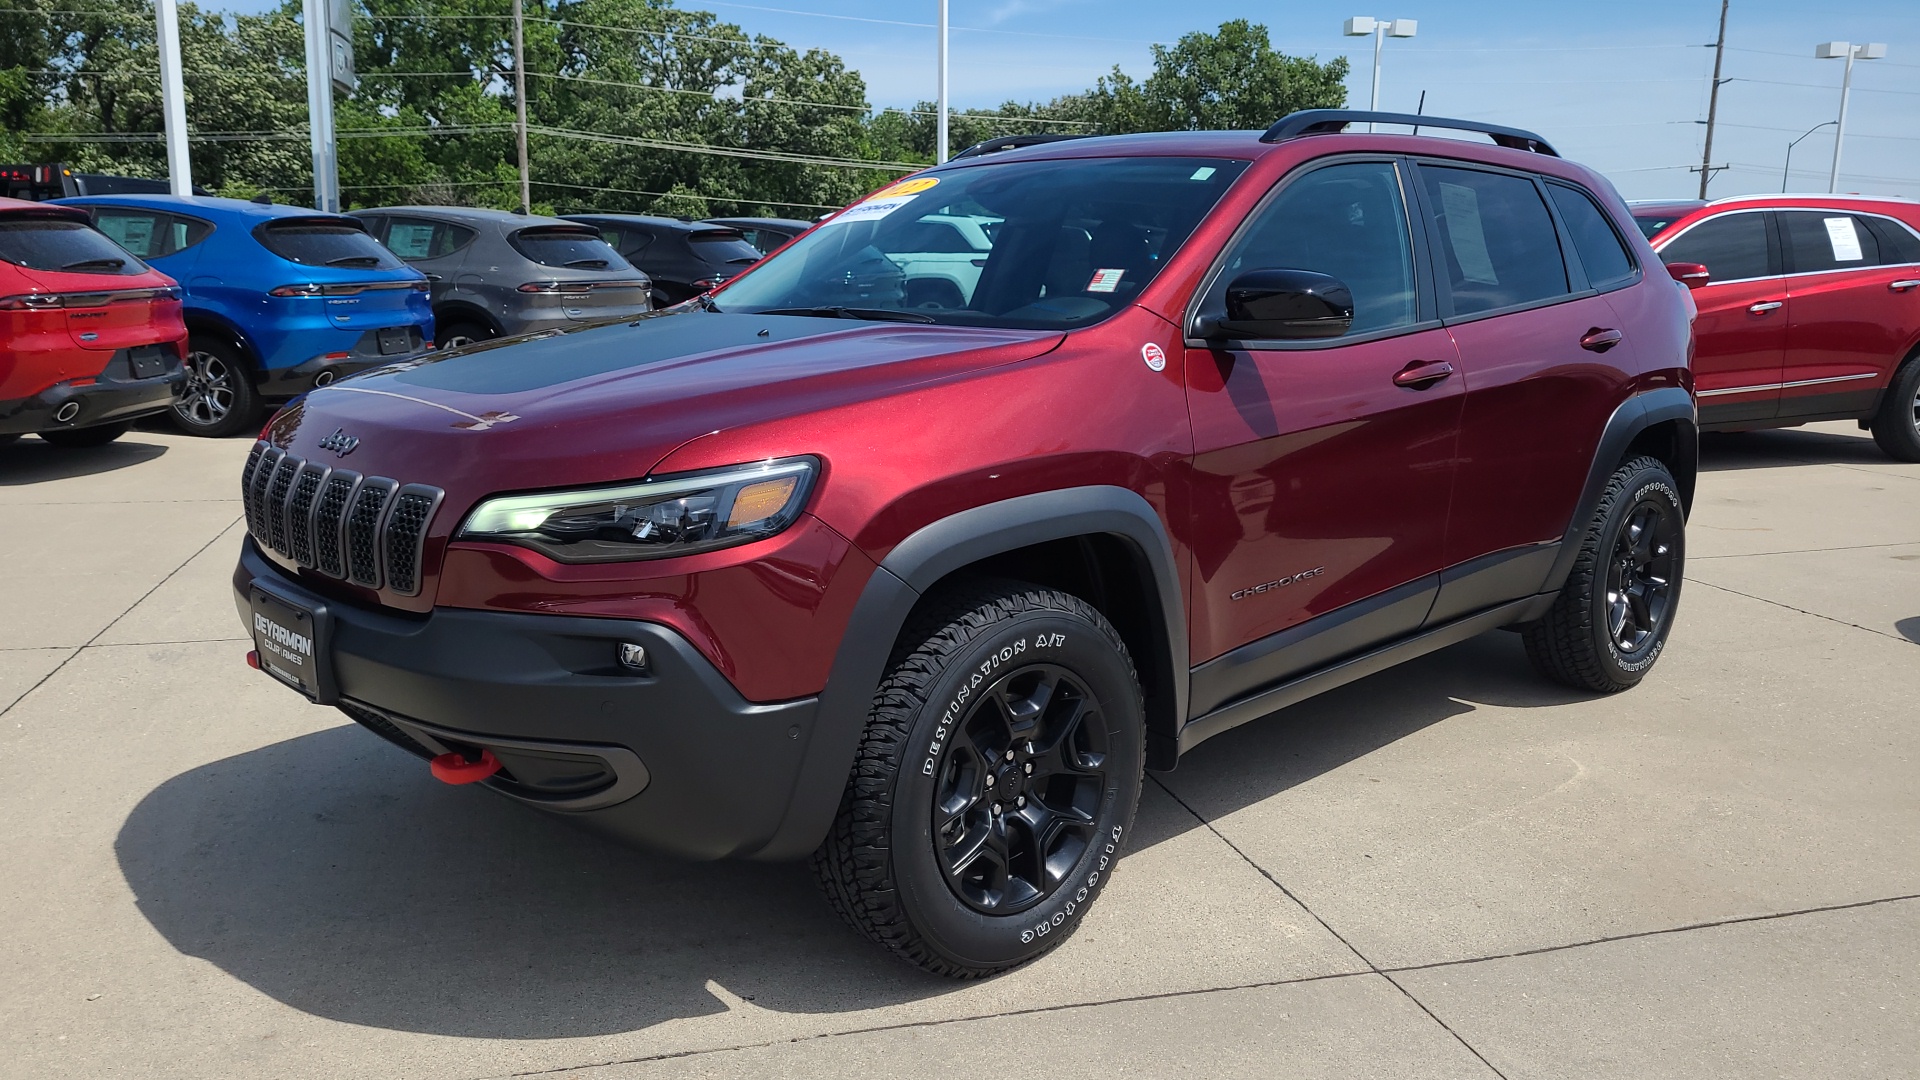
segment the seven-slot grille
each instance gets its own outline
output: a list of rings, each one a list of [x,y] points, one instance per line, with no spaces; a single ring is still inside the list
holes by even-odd
[[[243,505],[249,531],[257,542],[305,568],[370,588],[386,587],[403,596],[419,593],[423,541],[444,493],[437,488],[374,477],[295,457],[262,441],[249,454],[242,476]]]

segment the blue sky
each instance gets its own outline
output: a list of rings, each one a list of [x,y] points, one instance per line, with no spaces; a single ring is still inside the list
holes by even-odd
[[[1116,64],[1137,78],[1150,72],[1150,46],[1237,17],[1266,23],[1278,48],[1299,55],[1351,57],[1350,103],[1365,106],[1371,71],[1371,40],[1340,35],[1343,19],[1357,14],[1420,20],[1418,37],[1388,42],[1380,107],[1412,112],[1424,89],[1427,111],[1539,130],[1566,154],[1608,173],[1629,199],[1695,195],[1706,112],[1718,0],[1615,0],[1609,3],[1569,3],[1562,0],[1345,0],[1249,4],[1227,0],[952,0],[952,94],[962,110],[1052,97],[1086,88]],[[1713,196],[1779,190],[1787,141],[1837,114],[1843,62],[1814,59],[1815,43],[1831,40],[1887,42],[1887,58],[1857,64],[1840,189],[1920,198],[1920,0],[1733,0],[1722,94],[1714,162],[1733,166],[1712,180]],[[880,5],[849,0],[679,0],[795,46],[831,49],[864,75],[876,106],[905,106],[934,96],[935,0]],[[1830,127],[1805,139],[1794,153],[1790,190],[1825,190],[1833,143]],[[236,0],[234,7],[264,6],[264,0]]]

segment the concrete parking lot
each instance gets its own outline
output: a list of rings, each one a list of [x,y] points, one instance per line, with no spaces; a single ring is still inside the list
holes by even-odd
[[[100,451],[60,451],[29,438],[0,450],[0,1076],[474,1077],[565,1072],[583,1077],[1238,1076],[1585,1078],[1912,1077],[1920,1058],[1920,466],[1891,464],[1850,424],[1709,439],[1690,538],[1689,578],[1671,648],[1646,685],[1620,697],[1583,697],[1537,680],[1512,634],[1474,640],[1215,739],[1149,786],[1132,852],[1076,937],[1037,963],[994,980],[961,985],[914,972],[838,923],[800,865],[682,864],[612,846],[477,790],[434,784],[422,764],[249,670],[227,582],[242,529],[234,487],[246,446],[139,431]]]

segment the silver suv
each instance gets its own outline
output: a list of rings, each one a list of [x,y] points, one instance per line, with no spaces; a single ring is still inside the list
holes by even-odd
[[[496,210],[441,206],[380,207],[353,212],[374,237],[429,278],[437,344],[442,348],[584,322],[640,314],[651,309],[652,282],[589,228],[575,222]]]

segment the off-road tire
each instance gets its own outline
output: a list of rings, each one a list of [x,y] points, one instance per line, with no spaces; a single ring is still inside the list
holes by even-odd
[[[1534,667],[1548,678],[1577,689],[1606,693],[1627,690],[1640,682],[1663,651],[1677,611],[1684,570],[1684,511],[1677,485],[1665,465],[1653,457],[1639,457],[1617,468],[1609,479],[1593,519],[1581,537],[1581,547],[1568,578],[1547,615],[1522,630],[1526,651]],[[1644,507],[1656,507],[1672,517],[1670,568],[1665,602],[1656,626],[1638,646],[1624,651],[1609,629],[1609,568],[1621,552],[1622,535],[1635,513]]]
[[[1871,430],[1875,443],[1889,456],[1904,462],[1920,462],[1920,354],[1908,359],[1896,372],[1871,423]]]
[[[212,335],[194,334],[189,337],[187,361],[188,382],[168,414],[175,427],[186,434],[205,437],[224,437],[256,431],[261,423],[262,401],[254,382],[254,372],[248,361],[232,343]]]
[[[1058,590],[1008,580],[985,580],[931,596],[905,627],[875,696],[867,726],[833,828],[809,862],[829,902],[852,926],[899,956],[933,973],[961,978],[981,977],[1026,962],[1056,946],[1072,932],[1106,880],[1132,827],[1144,772],[1144,706],[1134,663],[1116,629],[1086,601]],[[970,905],[949,877],[935,830],[935,794],[945,782],[948,755],[959,755],[962,727],[989,703],[989,690],[1041,669],[1063,671],[1091,691],[1108,747],[1089,841],[1052,891],[1019,912],[996,916]]]
[[[39,437],[49,444],[63,448],[89,448],[107,445],[125,434],[132,426],[128,423],[113,423],[82,428],[52,430],[40,432]]]

